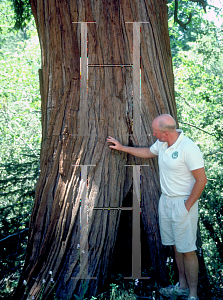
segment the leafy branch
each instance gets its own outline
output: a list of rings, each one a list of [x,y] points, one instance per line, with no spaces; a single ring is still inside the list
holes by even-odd
[[[174,18],[174,22],[178,23],[178,24],[186,30],[187,29],[186,26],[191,22],[192,18],[192,13],[190,13],[188,17],[188,21],[184,23],[184,22],[179,19],[178,18],[178,0],[175,0]],[[206,10],[207,2],[203,0],[189,0],[192,2],[200,3],[202,6],[205,12],[206,12]]]
[[[215,243],[217,248],[218,248],[219,253],[221,261],[223,261],[223,249],[222,251],[223,247],[222,248],[223,244],[221,240],[217,235],[215,230],[209,219],[207,218],[202,214],[200,214],[200,216],[205,227],[208,231],[211,237]]]
[[[17,235],[19,235],[23,233],[24,232],[28,231],[30,229],[26,228],[22,230],[13,234],[9,235],[6,237],[0,240],[0,242],[4,241],[8,239]]]
[[[188,21],[185,23],[184,23],[180,20],[178,18],[178,0],[175,0],[175,4],[174,15],[174,22],[178,23],[179,25],[185,29],[186,29],[186,25],[187,25],[191,22],[192,18],[192,13],[189,14]]]
[[[200,3],[203,8],[203,9],[206,13],[207,2],[204,0],[190,0],[191,2]]]
[[[184,100],[185,103],[195,111],[195,112],[200,113],[200,111],[198,110],[193,106],[181,95],[177,92],[175,90],[175,94],[179,96],[180,98]]]
[[[218,140],[223,140],[223,139],[216,135],[212,133],[207,132],[207,131],[200,128],[192,124],[181,121],[179,121],[179,123],[187,125],[195,128],[209,135],[213,136]]]

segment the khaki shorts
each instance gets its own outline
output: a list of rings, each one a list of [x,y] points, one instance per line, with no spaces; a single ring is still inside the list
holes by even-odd
[[[197,249],[196,244],[197,234],[198,212],[198,202],[197,200],[188,213],[185,204],[188,196],[171,197],[162,194],[159,201],[159,222],[162,244],[165,245],[175,245],[178,252],[185,253],[193,251]]]

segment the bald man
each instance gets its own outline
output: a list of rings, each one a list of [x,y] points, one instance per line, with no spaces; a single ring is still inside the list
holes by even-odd
[[[188,296],[188,300],[197,300],[198,266],[198,260],[195,252],[196,248],[196,240],[198,216],[198,200],[207,182],[202,154],[199,149],[192,140],[183,135],[183,131],[176,129],[176,123],[172,116],[167,114],[163,114],[154,119],[152,123],[153,134],[158,140],[149,148],[133,147],[125,146],[111,136],[106,139],[110,143],[109,148],[122,151],[141,158],[153,158],[158,156],[158,161],[160,177],[161,192],[162,192],[159,202],[159,223],[162,243],[165,245],[172,245],[174,248],[176,261],[179,274],[179,281],[173,288],[172,286],[160,289],[160,293],[166,296],[176,295],[183,296]]]

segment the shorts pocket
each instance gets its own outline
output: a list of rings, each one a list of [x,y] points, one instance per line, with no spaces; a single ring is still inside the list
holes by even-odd
[[[188,214],[189,213],[187,209],[186,208],[185,204],[186,200],[185,199],[181,199],[179,200],[178,201],[178,207],[176,207],[177,211],[176,209],[177,218],[181,219],[182,218],[186,217]]]
[[[188,199],[181,201],[183,207],[183,211],[187,213],[189,213],[189,212],[186,207],[185,204],[187,200]]]
[[[181,226],[182,222],[183,224],[187,218],[189,214],[185,206],[184,200],[186,201],[186,200],[181,198],[182,199],[178,199],[174,209],[172,217],[173,217],[173,221],[177,224],[179,224],[176,226]]]

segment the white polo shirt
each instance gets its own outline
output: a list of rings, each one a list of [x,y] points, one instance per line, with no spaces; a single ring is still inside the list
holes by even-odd
[[[167,142],[162,142],[158,140],[150,147],[151,152],[158,155],[158,162],[159,168],[161,189],[162,193],[168,196],[189,196],[193,187],[195,180],[191,172],[192,171],[204,167],[204,163],[202,153],[193,141],[189,138],[185,137],[182,130],[177,130],[180,134],[176,142],[171,146],[169,148]]]

